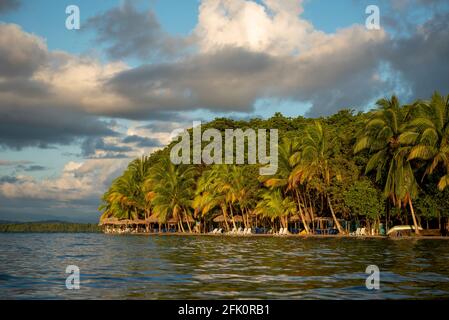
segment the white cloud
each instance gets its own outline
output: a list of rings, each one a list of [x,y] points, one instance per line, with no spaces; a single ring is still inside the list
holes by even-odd
[[[63,171],[65,173],[69,173],[74,171],[80,168],[83,164],[84,163],[79,163],[71,161],[64,166]]]
[[[209,52],[221,49],[227,46],[243,48],[259,52],[268,52],[275,55],[286,55],[297,54],[307,49],[314,40],[324,35],[314,29],[311,23],[299,17],[303,10],[301,0],[266,0],[261,4],[252,1],[236,0],[203,0],[200,6],[199,13],[199,22],[194,33],[197,38],[202,52]]]
[[[0,194],[6,198],[15,199],[25,198],[26,199],[42,199],[60,201],[64,202],[84,199],[92,197],[100,197],[115,177],[119,175],[126,166],[129,160],[127,159],[97,159],[93,160],[88,160],[82,163],[70,162],[66,164],[60,176],[53,178],[48,178],[38,181],[31,176],[19,175],[15,183],[6,183],[0,184]]]

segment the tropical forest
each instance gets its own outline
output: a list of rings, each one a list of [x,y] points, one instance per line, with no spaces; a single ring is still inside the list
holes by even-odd
[[[449,97],[436,92],[432,97],[404,105],[394,96],[378,100],[372,110],[365,112],[343,109],[334,115],[318,118],[286,117],[278,112],[268,119],[234,120],[226,118],[218,118],[204,125],[201,129],[214,128],[223,132],[227,129],[279,129],[278,170],[274,176],[259,176],[259,164],[232,165],[228,164],[172,164],[169,155],[174,142],[163,149],[130,162],[123,174],[114,180],[102,199],[100,221],[146,221],[148,232],[149,224],[169,230],[171,224],[176,232],[195,233],[208,233],[218,227],[227,232],[238,227],[266,232],[283,228],[307,235],[316,233],[321,221],[329,221],[337,233],[343,235],[353,232],[358,226],[364,226],[376,235],[381,225],[387,230],[395,225],[413,225],[418,236],[425,229],[445,229],[449,212]]]

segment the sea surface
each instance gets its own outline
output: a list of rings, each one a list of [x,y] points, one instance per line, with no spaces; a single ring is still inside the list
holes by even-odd
[[[0,299],[417,299],[449,298],[449,241],[445,240],[314,239],[256,237],[172,236],[152,236],[89,234],[0,234]],[[66,288],[66,268],[70,264],[80,268],[80,290],[70,290]],[[368,265],[375,265],[379,268],[380,290],[368,290],[365,283],[369,275],[365,272]]]

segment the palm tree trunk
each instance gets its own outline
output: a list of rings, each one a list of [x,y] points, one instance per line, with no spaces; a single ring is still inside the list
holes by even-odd
[[[421,234],[419,229],[417,221],[414,210],[411,199],[409,196],[409,205],[411,210],[412,216],[413,221],[415,229],[415,234],[419,236]]]
[[[390,203],[388,199],[386,205],[387,205],[386,216],[385,218],[386,222],[385,231],[388,232],[389,228],[389,224],[390,208]]]
[[[310,234],[310,230],[305,217],[302,210],[301,205],[299,194],[297,189],[296,191],[296,196],[298,204],[300,216],[305,229],[307,234]]]
[[[303,201],[306,205],[305,211],[309,212],[309,216],[311,217],[312,223],[312,233],[314,233],[315,229],[315,216],[312,204],[312,201],[309,194],[305,197],[305,201]]]
[[[182,221],[182,217],[181,217],[178,222],[179,226],[181,227],[182,233],[185,233],[185,229],[184,229]]]
[[[243,209],[242,207],[242,215],[244,226],[246,229],[248,225],[248,218],[247,214],[244,207]]]
[[[227,216],[227,211],[225,206],[222,206],[222,211],[224,218],[226,229],[226,231],[229,231],[230,228],[229,227]]]
[[[189,233],[192,233],[192,228],[191,230],[190,221],[189,223],[187,212],[184,212],[185,217],[187,225],[188,225]]]
[[[250,216],[250,212],[248,208],[245,208],[246,216],[246,223],[247,221],[246,227],[248,228],[252,227],[251,225]]]
[[[232,220],[233,226],[236,230],[236,226],[234,217],[233,212],[232,205],[230,205],[231,218]]]
[[[341,234],[345,234],[345,233],[342,228],[336,216],[330,201],[329,195],[327,195],[327,200],[329,207],[331,211],[332,216],[339,232]]]

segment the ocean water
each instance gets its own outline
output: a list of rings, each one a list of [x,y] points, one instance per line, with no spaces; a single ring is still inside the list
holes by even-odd
[[[0,234],[0,299],[426,299],[449,298],[449,241],[444,240],[316,239],[257,237],[171,236],[152,236],[89,234]],[[80,268],[80,290],[70,290],[66,289],[66,268],[70,264]],[[368,265],[378,265],[380,272],[380,290],[367,290],[365,283],[369,275],[365,272]]]

